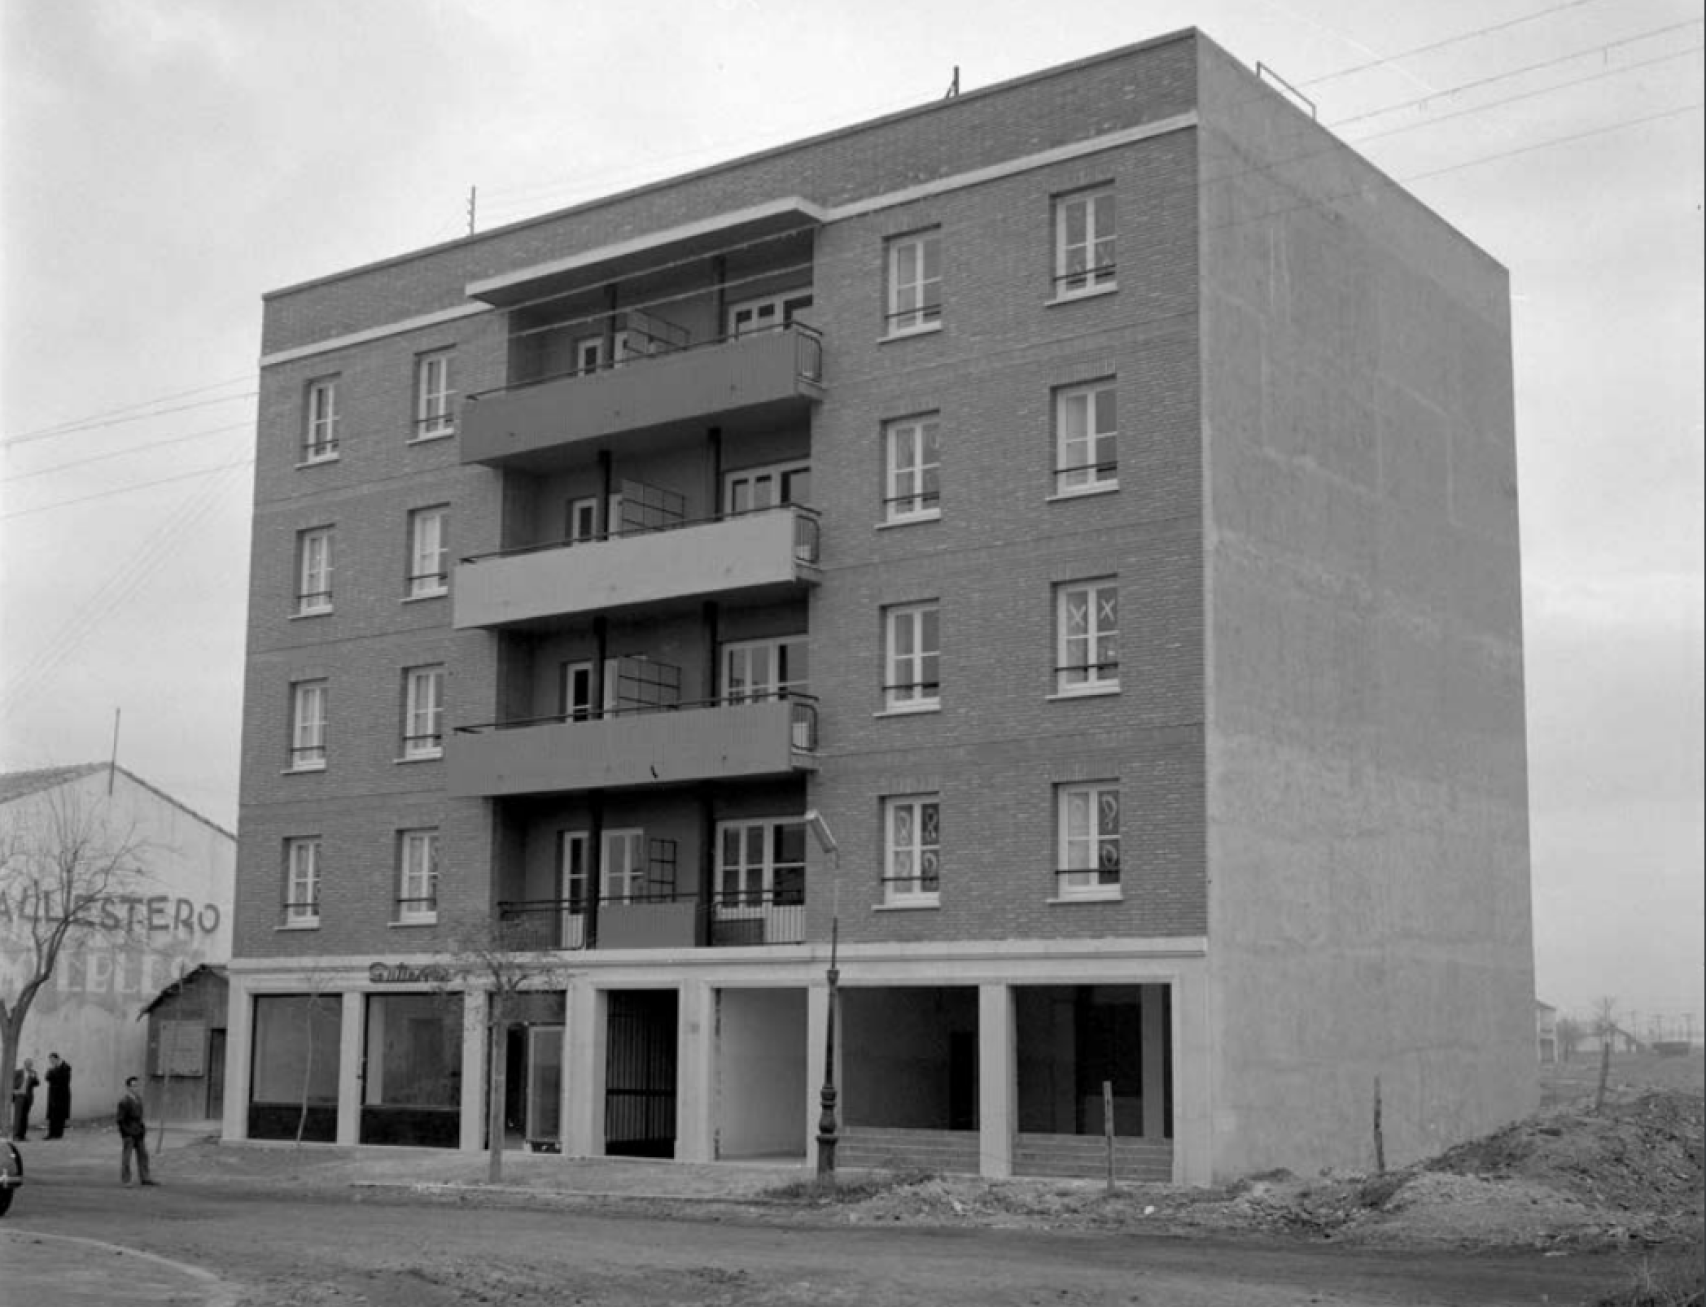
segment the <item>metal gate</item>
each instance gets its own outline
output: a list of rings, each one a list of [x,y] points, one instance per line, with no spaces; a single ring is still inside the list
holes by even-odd
[[[678,1007],[676,991],[611,991],[608,996],[608,1028],[605,1115],[605,1151],[607,1155],[673,1158],[675,1152]]]

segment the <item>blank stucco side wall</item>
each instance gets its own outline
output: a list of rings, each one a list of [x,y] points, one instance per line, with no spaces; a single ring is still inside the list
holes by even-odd
[[[1398,1164],[1527,1113],[1535,1099],[1520,585],[1507,272],[1209,42],[1199,41],[1209,909],[1210,1092],[1217,1178],[1270,1167],[1371,1166],[1375,1081],[1380,1081],[1387,1163]]]

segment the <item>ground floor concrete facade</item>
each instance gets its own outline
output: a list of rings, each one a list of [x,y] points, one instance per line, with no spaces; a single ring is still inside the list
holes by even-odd
[[[1122,1177],[1202,1184],[1212,1181],[1210,1041],[1205,940],[1173,939],[848,946],[838,952],[834,1050],[840,1164],[970,1171],[997,1178],[1020,1174],[1103,1174],[1111,1154]],[[815,947],[565,952],[560,966],[509,1008],[512,1023],[500,1038],[506,1146],[578,1157],[641,1155],[696,1162],[764,1158],[815,1162],[830,1028],[829,949]],[[226,1138],[313,1138],[342,1144],[423,1143],[477,1152],[486,1146],[490,993],[431,957],[245,960],[232,965]]]

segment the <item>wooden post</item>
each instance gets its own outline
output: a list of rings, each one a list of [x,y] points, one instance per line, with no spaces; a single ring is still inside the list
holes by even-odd
[[[1373,1133],[1376,1167],[1377,1174],[1384,1174],[1386,1170],[1383,1137],[1381,1084],[1379,1076],[1374,1078]]]
[[[1108,1193],[1113,1193],[1115,1189],[1114,1116],[1114,1103],[1112,1081],[1104,1080],[1102,1084],[1102,1091],[1104,1118],[1104,1134],[1106,1157],[1106,1188]]]

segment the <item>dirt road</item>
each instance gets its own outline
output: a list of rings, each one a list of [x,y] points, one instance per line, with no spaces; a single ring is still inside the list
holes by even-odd
[[[229,1184],[178,1183],[151,1190],[126,1189],[88,1176],[41,1174],[25,1208],[7,1219],[5,1237],[62,1235],[95,1238],[210,1270],[223,1279],[234,1307],[447,1307],[464,1304],[626,1307],[780,1307],[1043,1306],[1292,1307],[1296,1305],[1589,1304],[1627,1278],[1627,1269],[1611,1256],[1547,1257],[1538,1252],[1376,1251],[1323,1245],[982,1229],[865,1228],[754,1220],[737,1207],[701,1206],[663,1217],[639,1204],[602,1211],[584,1205],[509,1206],[311,1191],[243,1190]],[[0,1301],[13,1301],[0,1278]]]

